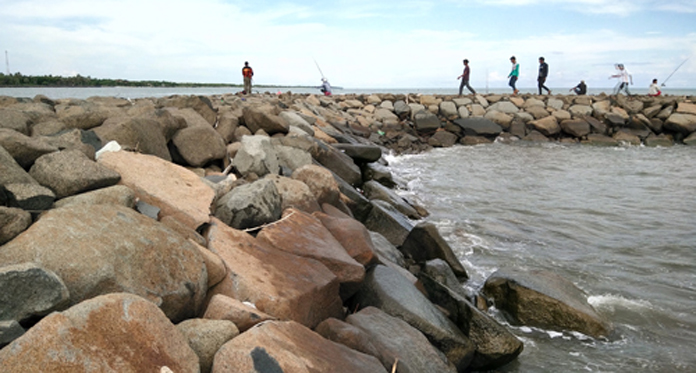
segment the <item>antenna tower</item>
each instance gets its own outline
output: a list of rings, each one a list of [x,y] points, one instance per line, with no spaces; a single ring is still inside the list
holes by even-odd
[[[6,60],[6,71],[7,75],[9,75],[11,74],[10,69],[8,53],[7,49],[5,52]]]

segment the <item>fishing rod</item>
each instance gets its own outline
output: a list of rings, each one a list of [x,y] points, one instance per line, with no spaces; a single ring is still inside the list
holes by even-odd
[[[326,79],[323,73],[316,60],[313,58],[314,61],[316,66],[320,73],[322,77],[322,79]]]
[[[669,76],[665,79],[661,85],[663,87],[665,87],[665,84],[674,74],[678,70],[691,58],[689,57],[680,64]]]

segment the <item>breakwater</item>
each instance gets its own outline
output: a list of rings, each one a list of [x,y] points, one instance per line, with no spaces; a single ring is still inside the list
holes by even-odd
[[[657,114],[645,111],[658,103],[628,113],[616,97],[581,105],[573,97],[525,98],[495,96],[465,98],[387,95],[324,97],[285,94],[258,96],[171,97],[130,101],[104,98],[53,101],[40,96],[32,100],[3,99],[2,119],[3,181],[4,228],[0,259],[6,288],[18,288],[9,304],[22,306],[5,313],[9,331],[29,330],[0,352],[0,359],[16,367],[76,365],[94,361],[128,370],[127,366],[146,366],[177,371],[227,370],[260,364],[291,370],[310,360],[324,371],[381,371],[397,366],[398,371],[438,371],[497,368],[513,359],[522,349],[521,343],[482,311],[492,302],[510,313],[513,322],[563,330],[577,330],[600,339],[611,335],[610,323],[598,319],[579,291],[551,273],[498,273],[488,281],[484,295],[462,292],[459,286],[468,276],[436,229],[427,223],[413,224],[428,214],[424,208],[392,194],[393,180],[381,157],[384,149],[416,153],[434,146],[520,140],[604,143],[630,133],[650,146],[653,137],[687,143],[692,134],[675,123],[681,117],[690,118],[687,98],[665,98]],[[521,299],[539,299],[541,293],[570,307],[531,315]],[[54,349],[56,330],[71,335],[66,355],[46,363],[37,358]],[[647,134],[633,132],[638,115],[664,126]],[[128,340],[104,323],[115,322],[137,335]],[[99,343],[117,350],[90,356],[87,346]],[[591,129],[584,135],[563,120],[583,120]],[[118,142],[122,151],[94,154],[109,141]],[[38,288],[45,289],[42,302],[21,297]],[[618,126],[611,121],[622,109],[629,116]],[[217,340],[203,347],[201,329]],[[600,115],[602,101],[609,101],[610,112]],[[554,100],[573,100],[556,109]],[[88,357],[77,362],[66,357],[77,355]],[[577,105],[591,107],[580,116]],[[146,328],[142,319],[158,319]],[[672,108],[665,120],[657,115]],[[427,361],[427,369],[417,363]]]

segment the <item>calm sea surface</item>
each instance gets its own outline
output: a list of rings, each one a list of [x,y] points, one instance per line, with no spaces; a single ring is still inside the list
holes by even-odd
[[[503,266],[527,269],[545,269],[564,276],[586,292],[590,303],[615,326],[616,333],[607,340],[598,340],[576,333],[560,333],[533,328],[515,327],[511,330],[525,342],[525,349],[517,361],[501,370],[505,372],[661,372],[696,372],[696,147],[677,146],[668,148],[623,147],[607,148],[573,145],[492,144],[472,147],[461,146],[389,159],[393,170],[407,187],[403,193],[425,205],[432,215],[427,219],[436,224],[473,278],[467,286],[479,290],[487,276]]]

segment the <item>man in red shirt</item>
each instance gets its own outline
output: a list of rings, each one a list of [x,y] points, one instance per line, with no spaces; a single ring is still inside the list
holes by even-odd
[[[245,64],[242,70],[242,73],[244,81],[244,89],[243,94],[251,94],[252,92],[252,78],[254,74],[252,68],[250,67],[248,62],[245,62]]]

